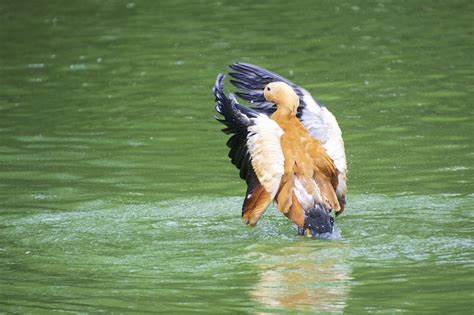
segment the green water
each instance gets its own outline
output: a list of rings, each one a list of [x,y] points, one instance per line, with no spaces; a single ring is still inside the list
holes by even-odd
[[[159,312],[168,313],[368,313],[471,313],[474,308],[474,184],[474,109],[473,28],[474,5],[473,1],[274,1],[270,2],[238,1],[0,1],[0,312],[39,313]],[[235,61],[251,62],[269,68],[307,88],[336,115],[344,134],[350,173],[348,203],[344,214],[336,219],[342,238],[330,242],[299,237],[292,225],[272,207],[254,230],[240,224],[240,208],[245,186],[227,157],[226,136],[220,132],[222,126],[214,121],[212,86],[216,74]]]

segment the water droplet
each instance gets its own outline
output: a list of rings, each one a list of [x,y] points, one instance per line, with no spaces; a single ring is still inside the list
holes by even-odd
[[[85,64],[73,64],[69,66],[70,70],[76,71],[79,70],[83,70],[87,67],[86,66]]]
[[[28,68],[44,68],[45,66],[45,64],[41,63],[35,63],[33,64],[28,64]]]
[[[144,196],[144,193],[136,192],[128,192],[128,195],[143,196]]]
[[[31,78],[27,80],[30,82],[34,82],[38,83],[43,82],[43,79],[41,78]]]

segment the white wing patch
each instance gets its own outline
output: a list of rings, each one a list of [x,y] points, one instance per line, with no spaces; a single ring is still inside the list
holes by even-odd
[[[336,167],[340,172],[345,174],[347,170],[346,158],[345,153],[341,130],[334,115],[325,107],[318,105],[309,93],[305,89],[303,100],[306,105],[301,117],[301,121],[312,137],[313,137],[319,140],[325,149],[327,153],[335,163]]]
[[[283,131],[275,121],[271,120],[268,116],[261,114],[257,118],[253,118],[254,125],[248,127],[247,143],[249,152],[251,157],[251,162],[254,170],[260,183],[264,186],[265,190],[271,194],[271,198],[273,199],[278,190],[284,171],[284,157],[280,142],[280,138],[283,133]]]

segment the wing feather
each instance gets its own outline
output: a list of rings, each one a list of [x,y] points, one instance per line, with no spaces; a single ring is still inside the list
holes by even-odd
[[[275,121],[271,120],[268,116],[262,114],[253,120],[254,125],[250,126],[247,138],[247,143],[251,158],[252,166],[260,182],[268,192],[270,192],[273,198],[278,190],[281,178],[284,172],[284,157],[280,142],[280,138],[283,133],[283,131]]]
[[[232,94],[225,95],[223,91],[223,75],[218,75],[213,89],[216,99],[216,111],[224,117],[216,119],[227,127],[221,131],[231,135],[226,145],[230,148],[229,155],[231,161],[240,171],[240,177],[246,181],[248,187],[242,210],[243,223],[255,225],[277,193],[284,170],[284,158],[280,142],[280,138],[283,133],[282,129],[261,110],[248,108],[237,103]]]

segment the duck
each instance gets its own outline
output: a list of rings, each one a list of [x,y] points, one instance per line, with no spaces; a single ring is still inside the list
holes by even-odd
[[[347,165],[342,133],[335,117],[325,106],[319,104],[308,91],[279,75],[253,64],[238,62],[229,66],[230,83],[239,90],[234,94],[224,94],[224,74],[218,74],[212,90],[215,97],[215,110],[220,116],[214,117],[226,127],[222,131],[230,136],[227,142],[231,161],[239,170],[240,178],[246,181],[247,188],[242,207],[242,223],[255,227],[271,203],[275,202],[277,209],[297,226],[299,235],[316,236],[332,232],[334,228],[334,218],[331,214],[340,215],[344,210],[346,204],[347,184]],[[235,95],[251,104],[247,106],[240,104]]]

